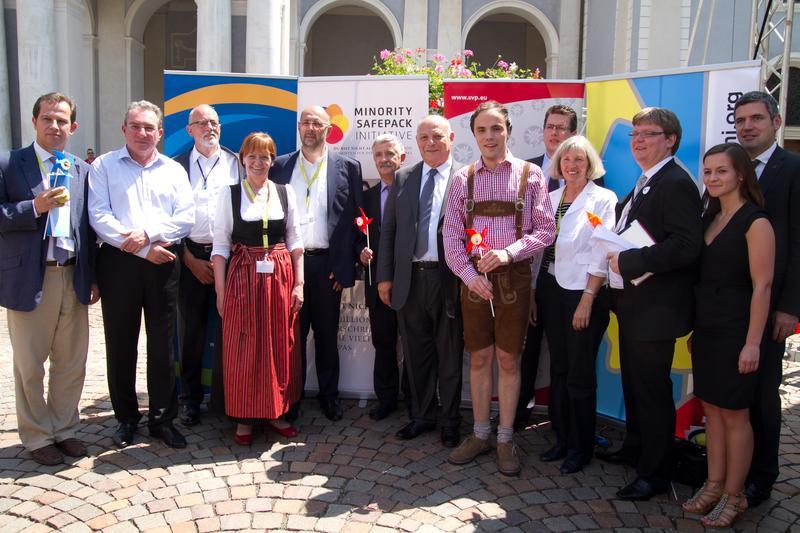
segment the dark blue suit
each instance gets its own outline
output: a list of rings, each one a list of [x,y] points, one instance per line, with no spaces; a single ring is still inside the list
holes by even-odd
[[[33,311],[41,300],[48,240],[43,238],[47,216],[35,217],[32,199],[45,188],[34,148],[30,145],[25,148],[0,154],[0,306],[17,311]],[[79,301],[88,305],[94,274],[94,260],[96,253],[95,235],[89,224],[87,207],[85,202],[88,191],[88,177],[89,166],[76,156],[75,166],[71,171],[73,178],[71,185],[71,225],[76,248],[76,266],[74,270],[74,288]]]
[[[333,281],[328,276],[333,273],[335,280],[345,288],[354,286],[356,276],[356,265],[360,252],[366,245],[366,237],[356,227],[354,222],[362,203],[362,176],[360,164],[356,161],[328,150],[327,157],[327,220],[314,222],[326,224],[329,241],[328,252],[305,256],[304,267],[305,284],[304,289],[305,300],[301,313],[301,338],[303,381],[305,386],[306,358],[306,340],[309,330],[313,325],[315,342],[315,360],[319,385],[319,400],[324,401],[338,399],[339,364],[338,343],[338,330],[341,293],[333,290]],[[300,152],[296,151],[276,158],[270,170],[270,179],[279,184],[289,184]]]

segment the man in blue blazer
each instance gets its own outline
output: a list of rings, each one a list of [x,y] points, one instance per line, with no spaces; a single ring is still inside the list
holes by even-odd
[[[279,184],[287,184],[293,188],[297,197],[299,223],[304,249],[305,302],[300,314],[303,385],[306,377],[306,340],[310,327],[314,328],[315,362],[319,386],[318,400],[325,416],[332,421],[341,420],[343,412],[338,400],[339,365],[338,336],[341,290],[354,286],[359,255],[366,245],[366,238],[357,228],[354,221],[362,204],[362,176],[360,164],[356,161],[328,150],[325,141],[331,125],[329,114],[321,106],[311,106],[301,112],[298,127],[302,146],[300,150],[276,158],[270,170],[270,179]],[[297,409],[292,409],[289,418],[297,417]]]
[[[75,103],[70,97],[58,93],[49,93],[38,98],[34,104],[32,121],[36,132],[36,141],[29,147],[0,154],[0,305],[8,309],[8,325],[13,354],[18,432],[23,445],[37,462],[47,465],[60,464],[64,459],[64,454],[75,457],[86,455],[86,446],[76,438],[76,427],[79,422],[78,404],[83,386],[88,345],[88,305],[96,302],[100,296],[94,281],[95,235],[89,224],[86,203],[88,166],[80,158],[64,152],[67,140],[77,127]],[[44,363],[50,358],[48,396],[44,397]],[[56,179],[67,186],[52,186]]]

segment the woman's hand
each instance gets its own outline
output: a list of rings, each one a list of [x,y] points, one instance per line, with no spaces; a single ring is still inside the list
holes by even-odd
[[[296,284],[293,289],[291,295],[291,308],[292,312],[299,312],[303,304],[304,292],[303,283],[299,284]]]
[[[216,306],[219,316],[221,317],[223,316],[224,302],[224,287],[218,287],[216,290]]]
[[[760,356],[760,347],[757,345],[745,345],[741,350],[738,363],[738,367],[740,374],[745,374],[754,372],[758,369]]]
[[[584,293],[581,298],[575,311],[573,317],[572,324],[574,331],[580,331],[586,329],[589,323],[594,299],[593,295],[586,293]]]

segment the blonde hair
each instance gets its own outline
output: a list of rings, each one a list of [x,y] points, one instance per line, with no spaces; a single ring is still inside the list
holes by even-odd
[[[588,165],[586,178],[589,180],[594,180],[601,177],[606,173],[602,162],[597,152],[587,138],[581,135],[577,135],[568,138],[562,142],[556,151],[550,163],[549,174],[555,178],[563,178],[560,166],[561,160],[566,153],[572,151],[582,151],[586,156]]]

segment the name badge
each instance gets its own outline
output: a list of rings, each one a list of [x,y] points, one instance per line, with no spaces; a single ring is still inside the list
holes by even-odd
[[[256,266],[256,272],[262,274],[270,274],[274,273],[274,262],[270,260],[265,259],[257,261]]]
[[[313,214],[308,214],[301,217],[300,218],[300,222],[299,220],[300,225],[305,225],[312,224],[315,222],[315,218]]]

